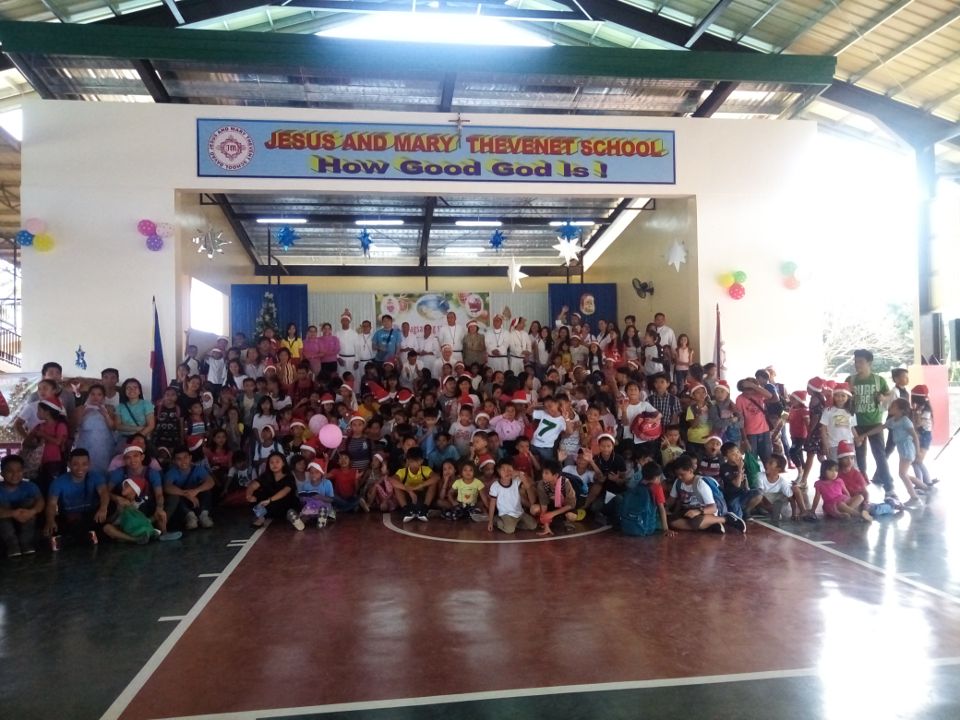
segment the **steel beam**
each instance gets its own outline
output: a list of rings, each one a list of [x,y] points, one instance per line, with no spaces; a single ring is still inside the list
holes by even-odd
[[[224,216],[255,268],[266,267],[261,265],[261,260],[243,224],[236,215],[225,194],[219,193],[210,196],[213,201],[219,206]]]
[[[508,277],[508,267],[504,265],[476,266],[430,266],[426,268],[410,265],[396,266],[375,264],[359,263],[336,265],[290,265],[285,268],[290,277],[316,276],[325,277],[336,276],[353,277]],[[532,266],[524,264],[522,269],[529,277],[562,277],[566,275],[566,267],[561,265],[555,266]],[[256,265],[255,276],[269,276],[272,269],[265,265]]]
[[[56,25],[48,23],[1,22],[0,37],[5,52],[140,59],[148,47],[151,60],[178,60],[202,64],[221,63],[261,66],[267,58],[272,66],[323,68],[329,72],[347,72],[377,76],[386,69],[402,68],[404,72],[429,74],[464,73],[582,76],[685,80],[719,80],[815,85],[828,85],[835,71],[835,58],[795,55],[778,56],[747,53],[683,52],[566,46],[508,48],[498,47],[476,47],[465,53],[459,46],[343,40],[305,35],[194,30],[188,33],[159,28],[118,28],[106,24],[86,25]]]
[[[696,42],[716,21],[732,2],[734,0],[718,0],[708,13],[694,26],[689,36],[684,44],[684,48],[691,48]]]
[[[185,19],[178,8],[175,0],[163,0],[164,3],[177,25],[181,25],[185,24]]]
[[[697,118],[709,118],[719,109],[737,87],[737,83],[727,82],[721,82],[716,84],[712,91],[703,101],[691,117]]]
[[[428,197],[425,203],[421,229],[421,233],[419,249],[419,263],[420,267],[424,268],[428,265],[429,242],[437,201],[437,197]]]
[[[914,2],[914,0],[900,0],[887,8],[876,17],[871,19],[869,26],[862,30],[855,29],[838,43],[824,53],[834,55],[839,55],[861,40],[867,35],[881,26],[888,20],[896,15],[901,11]]]
[[[156,70],[150,61],[145,59],[135,59],[132,63],[141,80],[151,96],[156,103],[171,103],[171,98],[163,84]]]

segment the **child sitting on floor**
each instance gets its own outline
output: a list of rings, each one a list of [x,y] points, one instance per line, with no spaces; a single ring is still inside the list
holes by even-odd
[[[316,522],[318,528],[326,527],[329,515],[332,511],[332,503],[334,496],[334,488],[330,480],[324,476],[325,468],[319,461],[312,461],[307,465],[305,479],[297,481],[298,496],[301,503],[300,519],[306,522]]]
[[[178,531],[163,533],[153,526],[151,519],[144,514],[139,508],[143,501],[141,486],[131,479],[124,479],[120,489],[120,493],[113,496],[118,505],[116,512],[103,527],[103,533],[114,541],[132,543],[143,545],[148,543],[152,540],[176,540],[182,538],[182,533]]]
[[[555,519],[563,517],[568,521],[577,521],[577,516],[575,512],[577,503],[576,493],[569,479],[561,475],[561,466],[556,460],[542,460],[542,474],[541,479],[536,485],[537,503],[530,506],[530,514],[536,518],[542,527],[538,535],[552,535],[551,525]]]
[[[791,520],[812,520],[816,517],[806,511],[806,499],[802,492],[795,492],[795,482],[791,482],[785,475],[787,464],[786,458],[781,454],[773,453],[764,465],[764,472],[759,474],[759,488],[762,494],[764,507],[769,512],[771,521],[775,523],[780,521],[783,505],[789,503],[791,510]]]
[[[725,533],[725,526],[728,522],[742,533],[746,533],[746,523],[738,516],[731,514],[722,514],[712,489],[707,480],[696,474],[696,460],[688,455],[683,455],[672,464],[677,478],[670,492],[673,516],[669,523],[671,529],[683,531],[708,530],[721,534]]]
[[[464,462],[460,469],[460,476],[450,486],[447,497],[451,507],[444,513],[444,517],[451,520],[467,519],[476,514],[482,514],[482,500],[480,503],[480,493],[485,489],[482,481],[475,477],[476,469],[472,462]]]
[[[514,534],[518,526],[522,529],[533,530],[537,528],[537,521],[524,510],[524,499],[528,506],[534,503],[531,499],[533,493],[532,482],[528,476],[516,472],[511,460],[502,460],[496,467],[498,478],[487,491],[488,520],[487,529],[491,533],[495,527],[508,534]]]
[[[745,518],[762,502],[762,496],[760,490],[753,490],[749,488],[746,476],[743,454],[737,442],[727,442],[721,448],[721,453],[724,459],[720,469],[720,485],[729,510],[738,515]]]
[[[838,475],[838,462],[827,460],[821,464],[821,478],[814,483],[815,493],[810,509],[810,513],[815,513],[822,498],[824,506],[824,516],[847,520],[859,515],[866,522],[871,522],[872,518],[867,509],[862,509],[865,499],[862,495],[850,496],[843,481]]]

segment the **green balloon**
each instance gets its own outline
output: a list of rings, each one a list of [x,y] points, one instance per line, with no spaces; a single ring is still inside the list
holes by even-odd
[[[744,283],[747,279],[747,273],[738,270],[733,273],[733,276],[736,283]]]
[[[796,271],[798,266],[796,262],[790,261],[785,261],[781,266],[781,271],[782,275],[787,276],[792,276]]]

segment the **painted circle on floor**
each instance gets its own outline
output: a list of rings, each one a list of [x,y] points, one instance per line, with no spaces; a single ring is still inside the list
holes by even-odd
[[[399,516],[383,513],[382,520],[384,527],[399,534],[430,541],[466,544],[511,544],[570,540],[598,534],[610,530],[610,526],[600,526],[590,523],[579,523],[574,531],[560,532],[547,536],[538,536],[535,531],[518,530],[515,535],[508,535],[496,529],[492,532],[488,531],[486,522],[460,521],[451,521],[440,519],[431,519],[425,522],[415,520],[409,523],[403,523]]]

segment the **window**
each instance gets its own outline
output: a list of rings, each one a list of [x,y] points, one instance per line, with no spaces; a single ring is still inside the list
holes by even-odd
[[[226,331],[226,295],[212,287],[195,278],[191,278],[190,301],[190,321],[191,329],[223,336]]]

